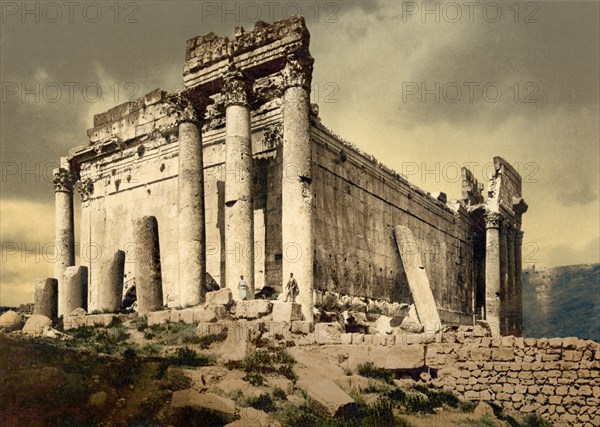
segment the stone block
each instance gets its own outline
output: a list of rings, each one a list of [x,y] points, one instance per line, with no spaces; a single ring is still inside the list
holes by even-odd
[[[40,336],[44,334],[45,330],[51,327],[52,322],[50,318],[44,315],[38,314],[33,314],[25,323],[22,332],[26,334],[36,336]]]
[[[350,413],[351,410],[356,408],[356,404],[354,400],[335,383],[327,379],[316,382],[309,382],[301,381],[298,385],[306,391],[309,404],[317,413],[325,417],[335,417],[345,413]]]
[[[197,323],[201,323],[214,322],[225,319],[227,316],[227,311],[224,305],[211,304],[199,307],[193,308],[193,321]]]
[[[170,321],[171,310],[163,310],[151,312],[147,314],[147,322],[148,326],[152,326],[157,325],[164,324]]]
[[[302,309],[301,304],[289,302],[282,302],[278,301],[273,303],[272,313],[272,317],[273,321],[280,322],[285,322],[298,321],[302,320]]]
[[[342,333],[341,336],[341,344],[352,344],[352,335],[354,334],[348,333]]]
[[[272,302],[267,300],[246,300],[242,301],[237,301],[235,305],[235,318],[242,319],[246,319],[250,320],[259,318],[271,313],[272,309]]]
[[[230,306],[233,302],[233,298],[231,290],[228,288],[224,288],[219,290],[206,293],[205,297],[205,301],[206,305],[213,305],[211,304]]]
[[[415,321],[408,317],[405,317],[402,322],[400,326],[401,329],[409,333],[413,333],[414,334],[423,332],[424,328],[422,324]]]
[[[191,324],[194,323],[195,311],[195,310],[191,308],[189,308],[185,309],[177,310],[179,315],[179,322],[187,324]]]
[[[221,358],[226,361],[231,360],[241,360],[253,352],[256,348],[256,343],[261,335],[261,325],[244,322],[235,322],[228,329],[228,335],[220,350]]]
[[[221,323],[199,323],[196,329],[196,333],[200,336],[209,335],[218,335],[228,331],[228,325]]]
[[[184,390],[179,390],[174,392],[171,399],[170,410],[173,411],[186,408],[195,408],[207,410],[218,413],[222,416],[224,416],[232,421],[235,417],[236,408],[235,407],[235,402],[231,400],[212,393],[199,393],[198,391],[191,389]]]
[[[358,333],[352,333],[352,344],[364,344],[364,334]]]
[[[363,338],[364,344],[368,345],[372,345],[373,343],[373,335],[369,334],[365,334]]]
[[[0,330],[7,332],[9,332],[22,329],[23,325],[23,320],[22,315],[10,310],[7,311],[0,316]]]
[[[307,335],[311,333],[313,329],[312,324],[310,321],[292,321],[291,324],[291,331],[292,333],[301,334]]]
[[[319,344],[340,344],[342,331],[339,323],[316,323],[315,326],[315,341]]]
[[[103,314],[96,314],[84,316],[86,326],[99,326],[104,327],[108,326],[112,324],[116,321],[117,317],[113,314],[109,313]]]
[[[514,350],[511,348],[493,348],[492,351],[492,359],[496,361],[513,361],[514,359]]]

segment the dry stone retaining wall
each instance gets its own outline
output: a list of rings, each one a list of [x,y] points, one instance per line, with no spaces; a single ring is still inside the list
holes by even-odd
[[[507,409],[512,409],[524,413],[537,413],[557,425],[571,425],[600,426],[600,343],[574,338],[561,338],[541,339],[506,337],[492,339],[488,337],[477,338],[458,336],[455,343],[434,343],[427,346],[425,359],[427,367],[439,369],[437,378],[432,381],[434,385],[462,393],[466,399],[492,401]]]

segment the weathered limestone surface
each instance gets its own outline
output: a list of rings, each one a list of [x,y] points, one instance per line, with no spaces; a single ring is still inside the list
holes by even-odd
[[[444,336],[444,342],[427,345],[425,365],[439,370],[437,379],[431,380],[432,385],[457,392],[471,400],[491,401],[506,409],[518,411],[523,414],[535,412],[556,425],[573,425],[600,424],[600,413],[597,409],[600,397],[600,344],[594,341],[569,338],[536,339],[507,336],[500,338],[475,338],[472,333],[460,331],[454,336]]]
[[[312,168],[313,164],[311,148],[309,114],[309,92],[312,70],[311,59],[288,57],[284,75],[286,87],[283,102],[283,166],[282,189],[282,217],[281,221],[282,233],[283,267],[283,277],[287,280],[292,272],[298,283],[299,293],[297,300],[302,306],[302,312],[305,320],[313,322],[313,297],[314,283],[313,266],[314,260],[313,237],[313,205]]]
[[[55,207],[55,253],[54,276],[60,281],[66,268],[74,265],[75,261],[74,211],[73,210],[73,192],[74,176],[70,170],[68,164],[54,171]]]
[[[87,297],[88,275],[87,267],[83,266],[72,266],[65,269],[62,280],[58,285],[58,316],[65,316],[69,314],[74,310],[78,308],[87,308]]]
[[[57,316],[58,304],[58,281],[53,278],[47,278],[43,279],[36,279],[34,282],[34,306],[33,313],[36,314],[45,316],[51,319]]]
[[[43,335],[46,330],[51,326],[52,322],[50,318],[42,314],[33,314],[26,322],[22,330],[23,333],[30,335],[38,336]]]
[[[285,322],[298,321],[302,320],[302,314],[301,305],[297,303],[289,303],[278,301],[273,302],[272,317],[273,322]]]
[[[238,284],[242,274],[247,286],[247,298],[254,299],[254,209],[253,186],[253,166],[250,112],[246,87],[247,83],[239,72],[231,71],[225,76],[224,91],[226,101],[225,182],[225,249],[226,285],[231,290],[235,300],[240,300]]]
[[[204,182],[204,169],[201,131],[195,123],[184,122],[179,125],[179,144],[178,193],[179,197],[178,230],[179,295],[180,305],[184,307],[198,305],[203,301],[206,288],[206,264]]]
[[[231,418],[232,421],[235,416],[235,402],[231,400],[212,393],[200,393],[193,389],[187,389],[185,390],[179,390],[174,392],[171,400],[170,409],[172,411],[176,411],[185,408],[197,408],[216,412],[223,416]]]
[[[101,282],[92,284],[96,287],[92,291],[97,293],[95,304],[89,304],[91,310],[98,310],[104,312],[115,312],[120,309],[122,300],[123,284],[123,280],[125,264],[125,252],[121,250],[113,251],[109,251],[104,257],[100,265],[101,272],[100,274]]]
[[[133,231],[134,243],[136,246],[136,286],[137,308],[138,313],[143,314],[160,309],[163,304],[163,299],[159,241],[159,232],[158,223],[155,217],[149,216],[145,216],[135,220],[133,224]]]
[[[23,326],[23,317],[19,314],[11,310],[8,310],[0,316],[0,330],[7,332],[9,332],[21,329]]]
[[[501,221],[500,215],[496,213],[490,213],[486,215],[486,252],[485,275],[486,302],[485,311],[486,319],[491,329],[494,336],[500,335],[501,306],[501,264],[500,257],[501,253],[500,248],[500,234],[499,229]]]
[[[437,332],[441,327],[441,321],[438,313],[436,303],[430,285],[429,280],[414,238],[413,234],[409,228],[405,226],[399,225],[394,228],[396,240],[410,289],[411,293],[420,322],[425,325],[425,330],[429,332]]]
[[[235,317],[239,319],[246,319],[250,320],[259,318],[271,313],[273,305],[272,301],[264,300],[250,300],[246,301],[237,301],[235,305]]]
[[[219,304],[228,306],[232,304],[233,300],[232,292],[229,288],[226,288],[206,293],[206,305],[213,304]]]
[[[299,387],[306,390],[309,404],[313,406],[316,411],[327,417],[334,417],[342,414],[346,411],[350,412],[357,403],[335,383],[330,380],[324,380],[315,383],[307,382],[300,382]]]

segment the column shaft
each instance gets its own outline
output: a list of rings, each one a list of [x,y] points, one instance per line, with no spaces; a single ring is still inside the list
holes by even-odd
[[[54,171],[55,203],[55,251],[54,276],[57,280],[61,281],[66,268],[75,264],[75,248],[74,225],[73,196],[73,179],[71,173],[62,167]]]
[[[506,335],[509,328],[509,305],[507,299],[509,298],[508,289],[508,262],[507,237],[505,221],[503,220],[499,229],[500,237],[500,266],[501,270],[500,301],[501,306],[500,313],[500,335]]]
[[[506,230],[507,234],[507,281],[508,279],[507,288],[507,312],[509,324],[509,330],[507,331],[507,335],[515,335],[516,323],[516,312],[515,277],[515,260],[514,237],[514,229],[511,223]]]
[[[254,299],[254,213],[253,190],[253,166],[251,128],[251,116],[248,101],[248,88],[247,83],[242,74],[231,69],[225,77],[223,91],[225,98],[226,112],[225,205],[225,285],[232,290],[233,298],[240,301],[241,297],[239,288],[240,276],[243,276],[247,286],[245,298]]]
[[[156,217],[150,216],[144,216],[133,221],[133,236],[136,253],[135,261],[136,265],[136,282],[137,310],[139,314],[147,314],[148,312],[161,310],[163,303],[162,281],[160,256],[158,223]]]
[[[522,322],[523,318],[522,309],[522,244],[523,232],[518,229],[515,233],[514,245],[515,279],[515,290],[514,294],[515,304],[515,336],[522,336]]]
[[[178,245],[179,261],[179,297],[181,306],[192,306],[200,304],[204,299],[206,288],[205,220],[204,189],[203,154],[201,132],[198,126],[191,122],[184,122],[179,125],[179,164],[178,181],[179,203],[179,222],[178,227],[179,241]]]
[[[486,305],[485,309],[487,322],[490,326],[493,336],[500,336],[501,298],[501,275],[500,252],[500,215],[495,213],[488,213],[486,216],[486,249],[485,272],[486,298]]]
[[[298,302],[302,304],[302,310],[305,320],[313,321],[313,298],[314,285],[313,262],[314,258],[313,235],[313,226],[312,161],[310,137],[309,110],[309,93],[304,87],[294,86],[286,89],[284,96],[283,133],[283,170],[282,193],[282,240],[283,262],[283,280],[285,285],[293,272],[299,287]]]

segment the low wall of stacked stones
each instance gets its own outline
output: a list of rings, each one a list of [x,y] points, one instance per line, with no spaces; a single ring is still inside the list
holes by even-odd
[[[600,426],[600,343],[574,338],[561,338],[541,339],[507,337],[497,338],[467,338],[458,336],[455,342],[433,343],[426,346],[425,364],[430,368],[437,368],[437,378],[432,380],[433,385],[460,393],[469,400],[493,401],[506,409],[516,410],[521,413],[536,413],[558,425]]]

